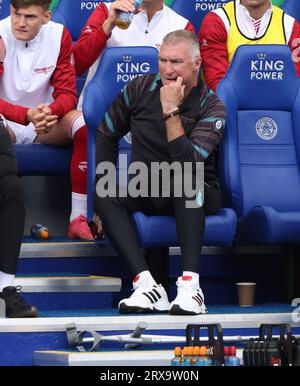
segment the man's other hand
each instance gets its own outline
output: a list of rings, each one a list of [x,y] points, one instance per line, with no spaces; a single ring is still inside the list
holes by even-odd
[[[44,104],[40,104],[35,108],[29,109],[27,113],[27,121],[33,123],[36,129],[35,131],[38,135],[41,134],[46,134],[50,132],[53,126],[57,123],[58,119],[58,115],[52,115],[51,109],[46,105]]]

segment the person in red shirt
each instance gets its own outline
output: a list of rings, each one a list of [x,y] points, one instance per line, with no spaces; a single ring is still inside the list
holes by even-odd
[[[73,144],[73,153],[71,163],[72,197],[72,210],[68,234],[69,238],[78,238],[92,241],[93,237],[87,222],[86,213],[87,202],[86,185],[87,153],[86,145],[87,141],[87,130],[83,119],[75,109],[77,103],[76,84],[76,77],[72,52],[73,46],[70,34],[63,25],[50,21],[51,15],[49,8],[51,0],[11,0],[11,16],[0,21],[0,53],[1,57],[0,70],[0,111],[7,120],[7,126],[12,142],[22,144],[34,143],[61,146]]]
[[[206,82],[214,92],[220,81],[224,76],[229,66],[236,48],[242,44],[288,44],[291,49],[297,75],[300,77],[300,25],[295,19],[285,13],[279,8],[273,5],[270,0],[236,0],[228,3],[224,6],[207,14],[202,23],[199,33],[199,41],[203,60],[202,66]]]

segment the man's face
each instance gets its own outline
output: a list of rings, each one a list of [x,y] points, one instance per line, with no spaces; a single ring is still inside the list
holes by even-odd
[[[143,0],[142,3],[142,5],[156,5],[163,6],[164,0]]]
[[[199,69],[201,64],[201,57],[196,58],[194,57],[192,47],[189,43],[185,42],[179,42],[175,44],[163,44],[160,49],[159,54],[159,69],[163,85],[166,85],[176,81],[177,77],[181,76],[183,80],[183,85],[189,90],[194,87],[197,83]]]
[[[22,8],[16,9],[11,6],[11,18],[12,30],[13,34],[17,40],[29,41],[35,38],[39,32],[42,26],[48,22],[51,17],[51,11],[45,11],[42,6],[33,5],[26,8]]]
[[[247,8],[255,8],[263,6],[266,6],[270,4],[270,0],[241,0],[241,4]]]

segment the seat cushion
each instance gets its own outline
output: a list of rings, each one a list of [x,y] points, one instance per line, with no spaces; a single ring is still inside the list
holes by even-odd
[[[141,212],[137,212],[133,214],[133,219],[139,235],[141,245],[144,247],[175,246],[179,246],[177,237],[176,228],[175,217],[169,216],[148,216]],[[231,209],[226,208],[221,210],[214,215],[207,216],[206,219],[205,227],[204,245],[210,245],[227,246],[231,244],[234,238],[236,223],[236,213]]]
[[[293,242],[300,242],[300,212],[277,212],[274,208],[265,206],[256,206],[244,217],[238,220],[237,229],[237,241],[242,242],[280,243]]]
[[[72,147],[61,147],[38,144],[24,145],[18,145],[14,145],[14,147],[18,161],[19,170],[19,174],[24,176],[27,175],[36,175],[40,176],[45,175],[61,175],[70,174],[70,163],[72,152]]]

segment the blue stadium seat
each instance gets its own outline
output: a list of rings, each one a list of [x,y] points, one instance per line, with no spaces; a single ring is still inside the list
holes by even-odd
[[[3,0],[1,1],[0,2],[0,19],[3,19],[9,16],[10,14],[10,0]]]
[[[220,7],[226,4],[229,0],[208,0],[204,1],[198,0],[174,0],[170,7],[179,14],[183,16],[189,20],[193,25],[195,29],[196,33],[198,33],[201,24],[203,19],[207,13]]]
[[[133,74],[123,72],[122,67],[122,63],[129,60],[133,63],[144,63],[145,68],[149,68],[149,72],[157,72],[157,52],[154,48],[146,47],[119,47],[117,48],[109,48],[105,50],[96,74],[89,84],[85,92],[83,107],[83,111],[86,123],[89,131],[88,148],[88,216],[90,220],[93,215],[92,195],[94,191],[94,187],[93,183],[95,175],[95,131],[108,108],[120,90]],[[178,242],[176,233],[175,218],[166,216],[145,216],[142,212],[137,212],[133,216],[138,232],[141,244],[144,247],[177,246]],[[206,223],[205,241],[206,245],[230,245],[234,237],[236,221],[236,215],[232,209],[223,209],[213,216],[207,216]],[[120,142],[120,153],[125,152],[130,153],[130,147],[123,138]],[[119,75],[117,71],[118,64],[121,71]],[[146,72],[141,70],[143,66],[139,66],[140,73]],[[119,76],[121,81],[118,83]],[[150,63],[149,67],[146,63]]]
[[[138,232],[140,243],[143,247],[153,247],[178,246],[178,242],[176,228],[175,217],[167,216],[148,216],[141,212],[135,212],[133,216]],[[206,216],[205,225],[204,244],[207,246],[229,246],[234,241],[236,222],[236,214],[231,208],[222,208],[214,215]]]
[[[243,242],[274,243],[300,242],[300,172],[299,168],[300,156],[300,81],[296,75],[289,47],[285,45],[251,45],[239,47],[228,71],[217,89],[217,94],[227,107],[226,133],[220,155],[223,180],[223,184],[226,188],[228,203],[238,214],[237,240]]]
[[[300,1],[298,0],[286,0],[282,7],[283,10],[288,14],[293,17],[300,23]]]
[[[89,83],[85,91],[83,103],[83,113],[88,129],[88,218],[92,220],[93,214],[93,208],[92,197],[94,190],[95,166],[95,136],[96,130],[109,107],[120,91],[129,80],[141,74],[154,73],[158,71],[157,50],[152,47],[114,47],[108,48],[104,51],[96,73],[92,80]],[[120,141],[120,150],[123,154],[130,155],[130,144],[127,138]]]
[[[87,1],[81,0],[60,0],[55,7],[53,11],[52,20],[56,22],[60,23],[67,27],[71,35],[73,41],[77,41],[82,30],[87,20],[91,14],[98,6],[104,0],[96,0]]]

